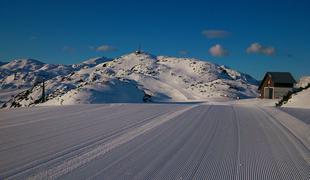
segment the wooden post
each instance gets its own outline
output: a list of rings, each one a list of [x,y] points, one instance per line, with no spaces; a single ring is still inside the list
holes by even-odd
[[[42,97],[41,97],[42,99],[42,103],[46,102],[45,101],[45,82],[43,78],[42,83]]]

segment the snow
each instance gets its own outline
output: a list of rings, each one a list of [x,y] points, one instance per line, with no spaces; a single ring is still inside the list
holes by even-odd
[[[37,60],[31,59],[17,59],[5,64],[0,67],[0,89],[12,89],[12,90],[20,88],[28,88],[32,87],[35,83],[44,79],[46,80],[51,79],[57,76],[64,76],[83,68],[87,68],[95,66],[100,63],[102,63],[110,60],[109,58],[101,57],[89,59],[79,64],[70,65],[52,64],[47,64]]]
[[[53,77],[46,81],[47,103],[49,105],[89,103],[129,102],[141,102],[147,99],[148,102],[171,102],[212,101],[215,99],[222,100],[228,100],[242,98],[249,98],[258,96],[257,88],[258,82],[253,78],[246,74],[238,72],[227,67],[196,59],[188,58],[179,58],[163,56],[157,56],[141,52],[143,53],[133,53],[127,54],[109,61],[104,58],[98,59],[91,59],[85,62],[91,62],[102,63],[92,67],[86,66],[73,71],[67,75],[61,75]],[[38,85],[22,96],[16,97],[7,103],[7,107],[26,106],[33,106],[38,102],[41,97],[41,87]],[[119,85],[115,86],[107,85],[111,82]],[[99,96],[97,100],[93,100],[94,95]],[[127,92],[130,92],[134,94],[131,96]],[[116,93],[108,93],[114,91]],[[100,98],[105,96],[105,99]]]
[[[294,116],[292,116],[289,114],[275,108],[264,108],[265,113],[266,112],[274,118],[278,120],[283,126],[290,130],[290,132],[296,136],[303,144],[309,151],[310,149],[310,124],[308,124],[302,120],[299,119]]]
[[[302,179],[308,179],[310,170],[309,163],[309,149],[303,144],[309,127],[291,116],[274,108],[225,103],[215,105],[193,104],[115,104],[93,105],[43,106],[0,110],[0,177],[4,179],[149,179]]]
[[[310,82],[310,76],[305,76],[301,77],[299,81],[296,85],[298,87],[306,87]]]
[[[0,67],[0,89],[9,89],[28,88],[32,86],[37,82],[43,79],[49,79],[61,75],[66,75],[74,70],[70,65],[62,65],[46,64],[37,60],[31,59],[18,59],[10,62]]]
[[[249,99],[235,100],[226,102],[226,103],[239,105],[252,106],[269,107],[274,107],[275,105],[278,101],[278,99],[267,99],[255,98],[251,98]]]
[[[93,67],[99,64],[112,60],[112,59],[104,57],[94,57],[96,58],[91,58],[84,61],[78,64],[73,64],[72,67],[75,68],[88,68]]]
[[[35,70],[40,68],[45,64],[37,60],[31,59],[17,59],[12,61],[11,62],[6,64],[2,66],[1,67],[1,68],[6,69],[13,71],[24,70]]]
[[[17,89],[15,90],[0,90],[0,107],[6,102],[10,100],[11,98],[15,96],[19,93],[23,91],[25,91],[25,89]]]
[[[144,95],[143,91],[139,90],[137,86],[132,83],[125,82],[114,79],[105,81],[107,82],[105,83],[93,85],[87,85],[80,89],[79,88],[70,90],[64,95],[60,97],[55,98],[41,105],[63,105],[84,104],[90,104],[113,103],[119,103],[123,102],[132,103],[142,102]]]
[[[302,108],[291,108],[281,107],[280,109],[293,116],[297,118],[307,124],[310,125],[310,109]]]
[[[297,93],[298,94],[293,94],[291,99],[289,99],[287,103],[281,106],[284,107],[293,107],[302,108],[306,108],[310,109],[310,88],[303,90],[302,91]]]

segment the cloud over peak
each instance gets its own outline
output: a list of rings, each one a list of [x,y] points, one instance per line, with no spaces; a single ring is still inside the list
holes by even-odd
[[[250,54],[250,53],[257,54],[261,54],[265,55],[270,56],[274,55],[276,53],[276,49],[274,47],[270,46],[265,46],[259,43],[255,42],[256,43],[252,43],[246,50],[246,52]]]
[[[115,51],[118,49],[114,47],[109,45],[102,45],[95,48],[96,51],[104,52],[108,52]]]
[[[219,38],[223,38],[228,37],[231,33],[227,31],[223,30],[215,30],[209,29],[211,30],[204,30],[202,31],[202,35],[203,35],[208,38],[210,39]]]
[[[223,47],[219,44],[217,44],[213,46],[209,49],[209,53],[213,56],[215,57],[219,57],[228,56],[229,55],[229,51]]]

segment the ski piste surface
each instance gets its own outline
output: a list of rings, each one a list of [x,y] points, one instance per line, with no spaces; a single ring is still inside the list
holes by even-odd
[[[216,104],[125,104],[83,105],[27,108],[0,110],[0,179],[103,179],[308,179],[310,170],[309,162],[310,154],[306,146],[273,116],[263,107],[220,103]]]

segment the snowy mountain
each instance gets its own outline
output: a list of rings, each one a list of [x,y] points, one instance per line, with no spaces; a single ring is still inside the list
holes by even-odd
[[[43,103],[46,105],[52,105],[88,103],[130,102],[174,102],[197,101],[202,101],[214,99],[229,99],[257,97],[257,80],[246,74],[238,72],[227,67],[200,60],[187,58],[178,58],[162,56],[156,56],[145,53],[131,53],[110,61],[102,63],[90,68],[81,68],[65,76],[61,75],[53,78],[46,81],[45,85],[47,102]],[[26,91],[21,93],[9,101],[6,105],[8,107],[30,106],[41,102],[41,96],[42,92],[41,83]]]
[[[112,60],[111,58],[101,57],[94,57],[96,58],[92,58],[84,61],[78,64],[73,64],[72,67],[75,68],[79,69],[82,68],[88,68],[93,67],[101,63],[108,62],[106,61],[110,61]]]
[[[21,88],[30,87],[34,84],[42,79],[49,79],[61,75],[66,75],[74,70],[71,66],[67,65],[62,65],[46,64],[37,60],[31,59],[18,59],[10,62],[4,65],[0,66],[0,89],[14,89]]]
[[[37,82],[39,82],[43,79],[47,80],[53,78],[57,76],[64,76],[69,74],[74,71],[78,70],[82,68],[87,68],[95,66],[100,63],[108,61],[110,59],[102,57],[95,58],[89,59],[78,64],[69,65],[53,64],[48,64],[32,59],[20,59],[14,60],[1,66],[0,67],[0,89],[12,89],[29,88]]]

